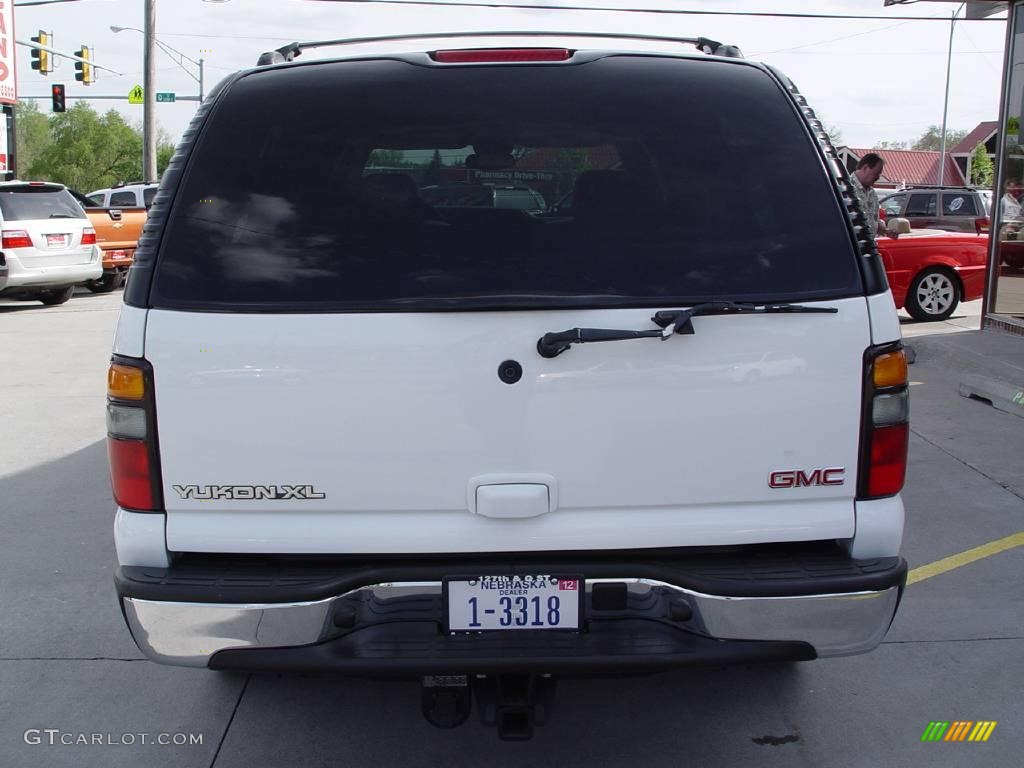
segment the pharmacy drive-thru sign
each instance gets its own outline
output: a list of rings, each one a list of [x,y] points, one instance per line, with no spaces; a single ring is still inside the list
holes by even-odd
[[[13,5],[12,0],[0,0],[0,104],[17,104],[15,69],[15,47]]]

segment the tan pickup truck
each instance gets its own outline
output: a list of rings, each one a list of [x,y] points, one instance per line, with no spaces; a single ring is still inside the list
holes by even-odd
[[[133,260],[135,250],[147,217],[147,209],[143,207],[108,208],[95,206],[87,197],[73,190],[69,190],[82,206],[96,231],[97,243],[102,251],[103,274],[100,278],[87,282],[86,287],[94,293],[103,293],[113,291],[123,284]]]

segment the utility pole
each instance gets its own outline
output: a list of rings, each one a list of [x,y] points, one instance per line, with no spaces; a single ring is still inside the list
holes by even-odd
[[[202,57],[198,60],[199,82],[198,80],[199,88],[199,102],[201,103],[204,98],[204,59]]]
[[[938,184],[941,188],[944,182],[944,173],[946,162],[947,123],[951,72],[951,63],[954,39],[955,23],[958,14],[963,8],[965,4],[953,13],[951,19],[951,23],[948,54],[943,117],[941,139],[938,180]]]
[[[144,182],[153,182],[157,180],[157,161],[155,119],[155,46],[156,21],[155,0],[144,0],[144,97],[143,112],[143,170]]]

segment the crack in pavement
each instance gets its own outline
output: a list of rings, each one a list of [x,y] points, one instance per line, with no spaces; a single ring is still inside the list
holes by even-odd
[[[923,640],[883,640],[881,645],[896,644],[922,644],[945,643],[956,643],[979,642],[1017,640],[1024,640],[1024,636],[1008,636],[1006,637],[965,638],[959,639],[945,639]]]
[[[99,657],[0,657],[0,662],[5,661],[111,661],[130,662],[149,661],[149,659],[142,657],[133,658],[107,657],[97,656]]]
[[[979,468],[964,460],[952,453],[944,447],[933,441],[915,429],[911,428],[911,433],[918,437],[928,444],[990,481],[1002,488],[1020,500],[1024,502],[1024,496],[983,471]]]
[[[209,767],[213,768],[218,758],[225,741],[230,728],[234,720],[248,686],[252,678],[252,674],[248,674],[240,692],[239,696],[227,723]]]

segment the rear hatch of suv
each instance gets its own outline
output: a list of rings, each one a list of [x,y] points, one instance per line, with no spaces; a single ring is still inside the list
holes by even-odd
[[[36,269],[84,264],[91,261],[95,244],[95,235],[84,211],[66,189],[59,185],[36,182],[20,184],[7,184],[0,186],[0,214],[3,224],[3,249],[12,251],[24,269]]]
[[[717,545],[852,537],[865,351],[871,344],[867,302],[847,219],[815,141],[777,80],[762,68],[742,62],[652,55],[575,55],[555,63],[438,64],[430,56],[309,63],[246,73],[220,91],[189,152],[176,160],[177,191],[153,209],[160,244],[128,288],[127,301],[148,308],[144,350],[153,372],[168,547],[178,551],[332,553],[496,552]],[[692,334],[578,345],[551,359],[538,353],[542,335],[578,327],[651,331],[655,312],[722,301],[795,302],[836,312],[695,316]],[[419,190],[460,185],[530,186],[548,205],[542,212],[426,203]],[[786,194],[801,189],[799,208]]]

